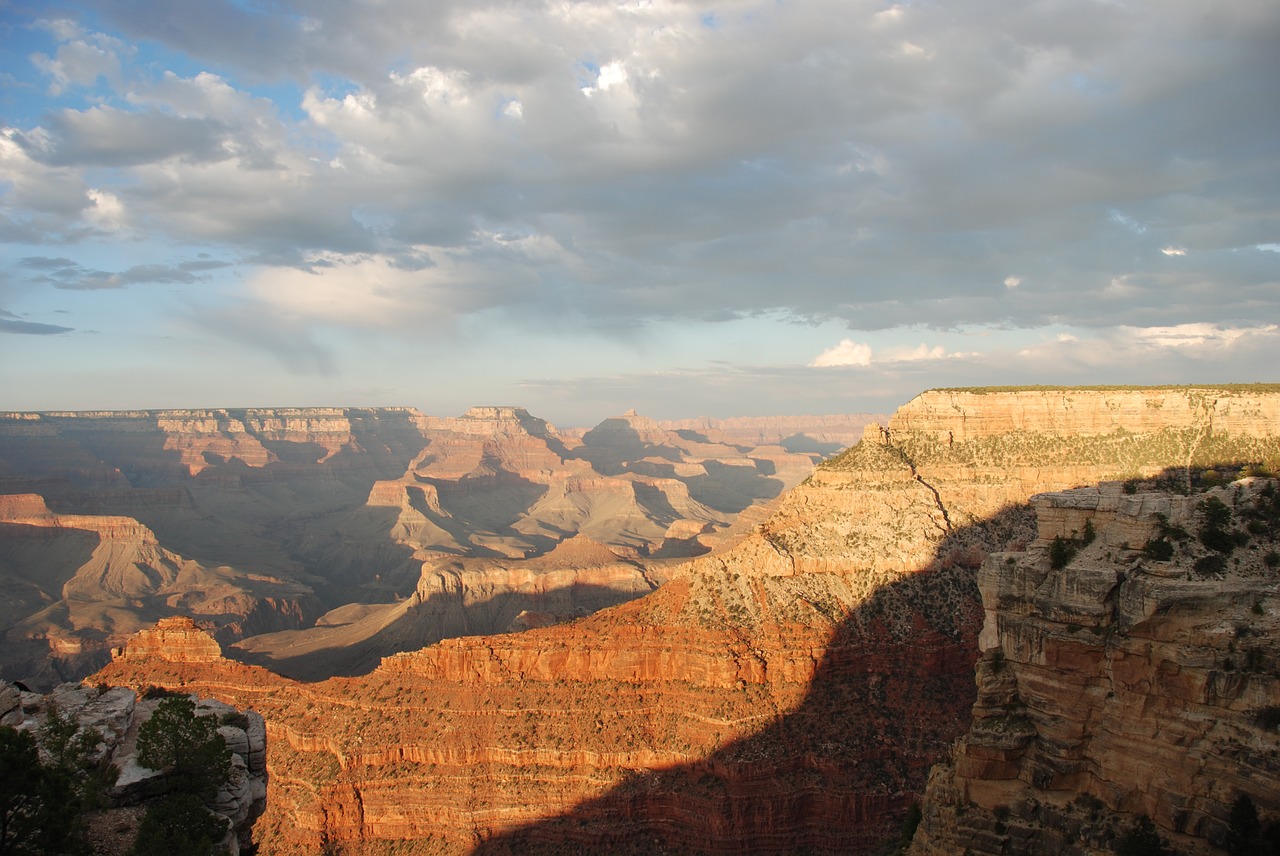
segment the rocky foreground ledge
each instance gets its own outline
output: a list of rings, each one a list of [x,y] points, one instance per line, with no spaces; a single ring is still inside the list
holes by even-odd
[[[170,775],[141,765],[138,755],[139,728],[152,717],[162,697],[141,698],[130,688],[67,683],[46,694],[28,692],[13,684],[0,684],[0,724],[39,735],[52,711],[76,723],[81,731],[94,729],[104,738],[97,748],[97,759],[105,759],[120,772],[105,796],[107,807],[85,817],[91,831],[90,839],[97,853],[125,852],[136,835],[144,805],[174,789]],[[207,808],[228,821],[227,837],[218,845],[230,856],[235,856],[250,845],[254,821],[264,812],[266,797],[266,732],[263,717],[252,711],[242,711],[211,698],[196,701],[195,715],[213,717],[220,723],[218,730],[231,752],[231,774]],[[192,626],[191,630],[216,648],[216,643]]]

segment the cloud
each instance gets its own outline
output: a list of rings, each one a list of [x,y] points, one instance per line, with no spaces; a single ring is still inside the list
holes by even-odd
[[[200,258],[182,262],[176,265],[150,264],[136,265],[119,272],[111,272],[86,268],[68,258],[31,256],[19,260],[18,267],[39,272],[33,279],[38,282],[47,282],[60,289],[83,291],[126,288],[131,285],[152,283],[189,284],[202,281],[208,271],[228,267],[231,263],[221,260]]]
[[[850,339],[843,339],[839,344],[822,352],[809,363],[809,367],[869,366],[876,364],[899,363],[940,360],[950,358],[973,356],[975,354],[963,353],[949,354],[944,346],[939,345],[931,346],[921,343],[915,346],[896,346],[885,348],[878,354],[873,354],[872,348],[868,344],[855,342]]]
[[[124,42],[101,33],[85,33],[72,21],[67,19],[37,21],[37,25],[62,41],[53,58],[38,52],[31,56],[32,64],[51,79],[49,90],[51,94],[58,95],[75,86],[85,87],[94,85],[99,78],[118,79],[121,69],[120,53],[131,54],[131,50]]]
[[[0,333],[31,335],[56,335],[65,333],[74,332],[73,328],[35,322],[26,321],[7,311],[0,309]]]
[[[888,373],[1022,370],[972,354],[948,334],[973,325],[1041,332],[1061,366],[1110,372],[1135,355],[1165,353],[1173,367],[1210,353],[1264,353],[1263,333],[1175,346],[1119,330],[1240,329],[1280,313],[1275,261],[1280,114],[1257,107],[1273,100],[1280,7],[1260,2],[1225,4],[1207,29],[1194,2],[1096,3],[1085,16],[1067,4],[943,6],[749,1],[736,4],[575,2],[550,6],[517,0],[308,4],[303,15],[279,5],[213,0],[190,7],[153,0],[93,0],[41,25],[52,42],[14,76],[48,97],[44,107],[0,130],[0,239],[24,245],[11,255],[69,260],[72,265],[15,268],[25,288],[110,289],[150,282],[206,292],[210,273],[175,262],[201,251],[235,262],[222,279],[223,338],[270,354],[270,336],[247,320],[254,311],[282,326],[280,363],[319,372],[336,337],[436,335],[494,311],[525,324],[636,337],[667,324],[708,326],[765,317],[847,331],[850,338],[818,354],[812,365]]]
[[[862,343],[857,343],[850,339],[844,339],[837,345],[822,352],[811,362],[809,366],[818,367],[849,366],[849,365],[864,366],[870,365],[872,361],[872,351],[869,345]]]
[[[1136,347],[1204,352],[1229,349],[1250,339],[1262,338],[1275,339],[1280,338],[1280,327],[1274,324],[1245,327],[1224,327],[1220,325],[1207,323],[1188,323],[1174,326],[1141,328],[1126,326],[1118,328],[1121,335],[1128,336]]]

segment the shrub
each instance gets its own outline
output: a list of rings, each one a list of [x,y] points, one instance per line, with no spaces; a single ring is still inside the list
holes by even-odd
[[[247,730],[249,726],[249,718],[245,713],[238,711],[232,711],[222,715],[219,719],[219,724],[225,726],[231,726],[243,730]]]
[[[1143,551],[1144,555],[1153,560],[1165,562],[1172,559],[1174,552],[1174,547],[1172,543],[1163,538],[1159,538],[1148,542]]]
[[[1262,853],[1262,827],[1253,801],[1246,794],[1240,794],[1234,802],[1229,818],[1229,824],[1225,844],[1228,856],[1252,856]]]
[[[216,844],[220,843],[226,832],[227,821],[209,812],[198,797],[189,793],[178,793],[168,795],[150,806],[139,828],[138,834],[130,856],[168,856],[172,854],[190,854],[194,856],[212,856]]]
[[[93,728],[81,728],[75,719],[63,716],[56,703],[50,702],[46,714],[46,720],[40,730],[40,742],[50,759],[49,767],[66,778],[82,810],[105,806],[107,792],[115,782],[119,772],[106,756],[99,759],[97,747],[104,741],[101,733]]]
[[[1195,562],[1194,567],[1197,574],[1205,577],[1224,572],[1226,568],[1226,559],[1220,552],[1203,557]]]
[[[1055,536],[1050,546],[1049,553],[1051,569],[1059,570],[1067,566],[1075,555],[1077,549],[1071,542],[1064,539],[1060,536]]]
[[[1127,831],[1118,839],[1115,849],[1116,856],[1162,856],[1165,852],[1164,842],[1157,832],[1153,822],[1147,815],[1141,815]]]
[[[194,702],[187,697],[175,696],[162,700],[150,719],[141,726],[138,737],[138,756],[140,763],[150,768],[170,773],[175,780],[178,788],[206,800],[213,799],[230,774],[230,752],[212,717],[196,716]]]
[[[1280,705],[1273,705],[1260,708],[1254,712],[1253,717],[1256,724],[1260,727],[1266,730],[1274,730],[1280,727]]]
[[[90,852],[80,816],[81,810],[69,774],[54,765],[45,766],[40,763],[35,737],[31,733],[5,726],[0,729],[0,853],[31,854],[85,854]]]
[[[1227,529],[1231,522],[1231,509],[1216,497],[1208,497],[1199,505],[1204,517],[1204,522],[1198,534],[1202,544],[1209,549],[1222,553],[1230,553],[1237,545],[1236,538]]]

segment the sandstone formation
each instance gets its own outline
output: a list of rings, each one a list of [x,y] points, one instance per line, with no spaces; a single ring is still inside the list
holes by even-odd
[[[64,684],[45,694],[22,691],[8,683],[0,684],[0,724],[39,734],[52,707],[83,729],[95,729],[103,738],[97,749],[120,773],[106,795],[107,808],[92,812],[87,821],[94,832],[91,842],[111,853],[115,843],[126,842],[136,834],[140,812],[135,808],[173,789],[165,773],[142,766],[138,760],[137,738],[140,726],[150,718],[160,700],[140,698],[129,688]],[[227,837],[220,845],[233,856],[252,843],[253,825],[263,811],[267,794],[266,730],[263,718],[253,711],[242,711],[211,698],[197,701],[196,714],[218,718],[219,730],[232,752],[230,777],[208,808],[229,821]],[[174,642],[185,632],[194,644],[190,650],[174,650],[172,656],[208,656],[210,645],[216,658],[218,645],[189,621],[165,622],[164,630]]]
[[[273,740],[271,793],[261,832],[274,852],[372,851],[406,841],[422,852],[554,852],[561,847],[754,853],[807,847],[826,852],[866,852],[895,833],[899,817],[924,786],[926,770],[966,728],[982,612],[973,572],[992,551],[1040,556],[1029,498],[1034,493],[1108,481],[1182,479],[1209,463],[1236,465],[1276,459],[1275,422],[1268,417],[1271,396],[1237,409],[1251,391],[1182,390],[1191,419],[1170,428],[1146,421],[1144,391],[1085,392],[1093,427],[1102,412],[1116,413],[1102,434],[1078,433],[1063,419],[1026,434],[1027,410],[1053,410],[1052,396],[926,392],[790,493],[764,523],[729,549],[690,560],[651,594],[571,623],[504,636],[458,638],[387,658],[368,676],[301,685],[248,666],[123,656],[102,672],[113,681],[178,683],[264,711]],[[610,467],[609,451],[629,443],[649,450],[648,427],[629,416],[582,443],[599,467]],[[1063,508],[1059,522],[1079,526],[1078,510]],[[648,453],[646,466],[675,465]]]
[[[210,568],[163,548],[154,532],[132,517],[53,513],[40,496],[29,494],[0,495],[0,560],[9,578],[8,596],[0,610],[3,623],[4,675],[36,685],[53,685],[65,677],[85,675],[107,662],[109,649],[160,617],[178,612],[198,617],[221,637],[233,640],[249,633],[295,625],[320,612],[309,588],[264,574],[240,579],[227,568]]]
[[[1119,486],[1036,496],[1040,536],[1026,553],[997,553],[988,558],[977,576],[986,613],[973,724],[950,760],[933,771],[911,854],[1041,853],[1068,856],[1113,852],[1115,841],[1139,814],[1151,817],[1175,854],[1209,854],[1224,845],[1232,804],[1241,794],[1251,799],[1264,819],[1280,820],[1280,758],[1274,721],[1280,713],[1280,661],[1275,657],[1280,630],[1280,493],[1273,479],[1250,479],[1203,494],[1122,493]],[[1231,512],[1224,545],[1231,556],[1205,547],[1208,507],[1215,499]],[[1049,549],[1055,540],[1080,544],[1072,561],[1055,568]],[[1080,537],[1087,527],[1097,537],[1087,546]]]
[[[589,444],[557,434],[555,427],[517,407],[478,407],[457,418],[429,417],[409,408],[298,408],[22,414],[0,414],[0,578],[12,593],[1,606],[0,675],[44,687],[83,676],[102,664],[110,647],[164,615],[194,616],[237,654],[309,677],[369,670],[381,655],[420,646],[453,632],[490,633],[526,626],[522,611],[552,624],[651,590],[659,572],[648,561],[701,554],[740,537],[756,518],[737,519],[754,504],[773,500],[809,473],[818,454],[687,439],[631,415]],[[551,553],[577,535],[607,547],[615,558],[569,575],[517,563]],[[423,597],[442,563],[465,560],[447,596]],[[592,455],[608,461],[608,474],[593,467]],[[629,440],[644,425],[644,444]]]

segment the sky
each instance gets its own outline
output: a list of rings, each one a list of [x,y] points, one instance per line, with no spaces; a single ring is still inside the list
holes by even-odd
[[[409,405],[447,416],[477,404],[517,404],[562,426],[588,426],[630,408],[656,418],[888,411],[927,388],[989,384],[1151,384],[1280,381],[1280,5],[1273,0],[962,0],[892,3],[857,0],[530,2],[523,0],[93,0],[53,3],[0,0],[0,410]]]

